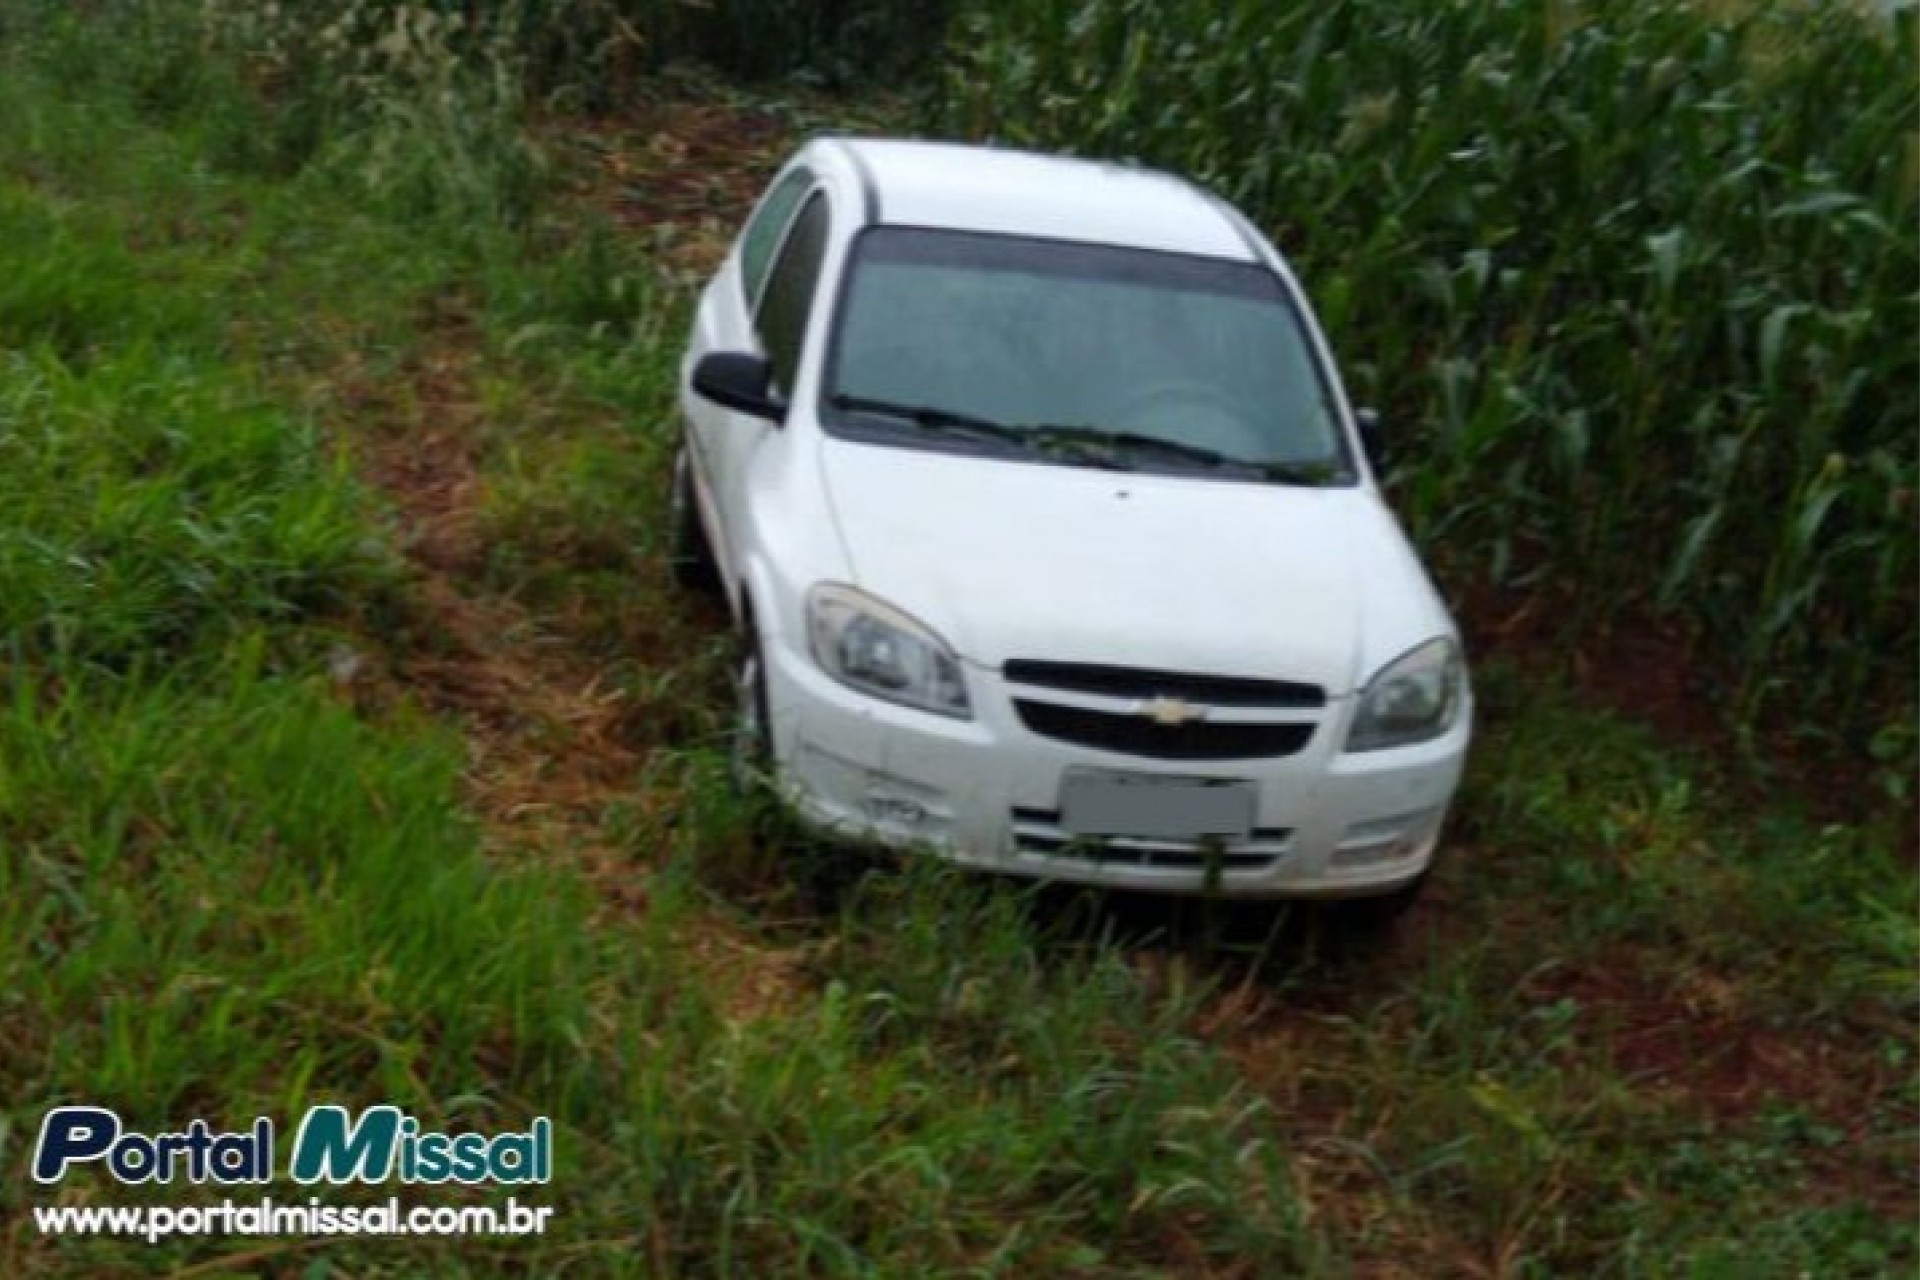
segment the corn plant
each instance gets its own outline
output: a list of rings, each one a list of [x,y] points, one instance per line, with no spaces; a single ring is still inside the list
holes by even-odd
[[[1314,3],[987,2],[964,19],[935,126],[967,136],[1135,159],[1191,174],[1252,210],[1301,268],[1353,370],[1356,393],[1383,407],[1396,436],[1398,500],[1454,585],[1554,583],[1595,618],[1665,612],[1693,631],[1744,722],[1793,705],[1860,744],[1880,726],[1911,721],[1915,614],[1916,235],[1915,16],[1821,6],[1511,0],[1404,5],[1381,0]]]

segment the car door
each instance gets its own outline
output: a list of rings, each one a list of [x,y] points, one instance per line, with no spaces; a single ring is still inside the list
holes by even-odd
[[[752,314],[752,347],[767,358],[771,372],[771,387],[776,399],[788,400],[796,384],[807,333],[807,323],[818,287],[830,231],[830,210],[825,190],[816,186],[807,194],[780,245]],[[713,452],[717,496],[721,518],[731,531],[744,529],[750,495],[749,474],[757,453],[773,444],[782,428],[763,420],[730,413],[724,430],[716,433]]]
[[[803,199],[817,182],[806,166],[794,164],[777,176],[751,215],[732,252],[702,293],[681,374],[681,403],[701,501],[721,508],[732,447],[743,432],[753,429],[753,420],[715,405],[690,392],[691,368],[706,354],[722,351],[764,352],[754,326],[754,314],[779,249]],[[732,530],[724,510],[705,511],[710,535],[725,572],[730,575]],[[723,526],[716,529],[712,517],[717,517]]]

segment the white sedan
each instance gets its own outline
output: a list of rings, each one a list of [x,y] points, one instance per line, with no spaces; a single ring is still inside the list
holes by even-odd
[[[1137,889],[1250,897],[1408,897],[1426,874],[1469,747],[1471,700],[1457,628],[1380,494],[1367,457],[1376,428],[1349,405],[1326,343],[1286,262],[1233,207],[1182,179],[1130,167],[951,144],[830,138],[811,141],[779,172],[701,299],[682,373],[684,436],[675,469],[675,566],[686,580],[718,581],[742,631],[738,757],[804,818],[843,834],[1004,872]]]

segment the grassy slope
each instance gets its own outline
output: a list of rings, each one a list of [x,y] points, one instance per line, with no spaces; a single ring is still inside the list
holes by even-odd
[[[385,208],[338,167],[270,177],[233,142],[259,123],[215,84],[162,116],[99,85],[59,88],[14,65],[1,80],[0,253],[1,534],[0,931],[1,1272],[49,1274],[161,1271],[260,1244],[141,1246],[39,1240],[16,1163],[44,1106],[77,1098],[116,1104],[135,1122],[290,1113],[318,1098],[396,1102],[452,1124],[506,1125],[545,1111],[560,1123],[559,1233],[541,1242],[269,1244],[257,1268],[339,1274],[571,1269],[581,1274],[1439,1274],[1877,1274],[1913,1257],[1912,882],[1872,829],[1812,829],[1783,810],[1741,812],[1688,754],[1509,674],[1486,675],[1487,726],[1438,900],[1382,952],[1344,945],[1309,916],[1272,939],[1246,914],[1081,903],[915,868],[868,878],[846,857],[755,844],[716,783],[724,646],[717,618],[667,592],[656,554],[671,367],[693,275],[751,187],[752,155],[688,193],[687,163],[646,129],[552,152],[577,185],[519,237],[456,204]],[[705,105],[662,110],[668,137],[731,148],[751,118]],[[769,148],[796,124],[753,115]],[[79,1181],[67,1197],[125,1195]]]

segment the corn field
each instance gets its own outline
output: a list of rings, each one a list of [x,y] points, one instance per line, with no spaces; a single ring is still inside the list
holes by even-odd
[[[1754,5],[1729,20],[1703,4],[1555,0],[1173,3],[1157,0],[994,0],[961,19],[936,127],[971,137],[1139,160],[1192,175],[1253,212],[1297,265],[1349,366],[1350,392],[1382,408],[1395,452],[1395,495],[1455,587],[1574,602],[1584,619],[1668,615],[1691,631],[1704,666],[1728,673],[1724,695],[1744,722],[1806,706],[1819,724],[1900,755],[1910,740],[1915,649],[1916,282],[1916,24],[1827,5]]]

